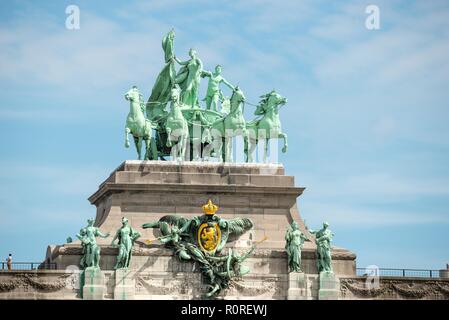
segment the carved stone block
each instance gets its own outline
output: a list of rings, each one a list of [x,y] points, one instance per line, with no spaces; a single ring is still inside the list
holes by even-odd
[[[103,300],[106,289],[104,285],[104,276],[100,268],[92,267],[88,267],[83,271],[82,278],[82,296],[84,300]]]

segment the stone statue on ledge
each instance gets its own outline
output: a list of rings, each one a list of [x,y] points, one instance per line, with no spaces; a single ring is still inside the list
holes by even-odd
[[[96,237],[100,237],[105,238],[109,237],[109,233],[105,234],[100,232],[99,228],[93,226],[95,220],[91,219],[87,220],[88,225],[80,230],[80,232],[76,236],[81,242],[83,250],[83,255],[80,262],[81,269],[85,269],[89,267],[94,267],[99,268],[100,252],[100,248],[96,242]]]
[[[318,272],[326,272],[331,273],[333,272],[331,254],[331,242],[334,235],[329,228],[328,222],[324,222],[322,229],[317,231],[309,230],[310,233],[314,234],[316,238],[317,252],[317,264]]]
[[[304,241],[308,241],[307,237],[299,230],[297,222],[293,221],[290,226],[287,230],[285,236],[286,243],[285,248],[287,252],[288,258],[288,266],[290,272],[302,272],[301,265],[301,253]]]
[[[122,219],[122,227],[118,230],[111,243],[112,246],[118,246],[119,252],[117,257],[117,261],[113,269],[129,268],[131,258],[132,254],[132,249],[134,242],[142,235],[138,231],[134,230],[129,224],[128,218],[124,217]],[[116,240],[118,240],[118,244],[114,244]]]

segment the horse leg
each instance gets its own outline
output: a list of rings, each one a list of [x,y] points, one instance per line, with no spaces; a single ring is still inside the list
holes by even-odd
[[[187,146],[188,147],[190,147],[189,139],[189,135],[186,135],[181,138],[182,145],[181,146],[181,150],[180,161],[184,161],[186,157]]]
[[[278,137],[278,138],[282,138],[284,143],[284,145],[282,149],[283,154],[284,153],[287,152],[288,146],[287,138],[287,134],[281,132]]]
[[[171,134],[171,130],[170,128],[166,128],[167,137],[166,146],[168,147],[172,147]]]
[[[214,145],[214,151],[219,162],[222,162],[223,160],[223,151],[222,153],[223,146],[223,142],[221,137],[220,137],[216,139],[215,139],[214,143],[216,144],[216,148]]]
[[[151,137],[150,142],[150,148],[152,157],[150,158],[153,160],[158,160],[158,152],[155,138],[153,137]]]
[[[250,130],[249,130],[245,128],[243,133],[244,143],[244,148],[245,158],[246,156],[245,162],[250,162]]]
[[[265,164],[267,161],[268,150],[269,144],[269,140],[270,140],[269,138],[265,138],[264,152],[263,161]]]
[[[138,155],[138,160],[141,160],[141,146],[142,142],[141,144],[142,138],[140,137],[134,137],[134,140],[136,148]]]
[[[131,130],[127,127],[125,127],[125,148],[129,148],[130,144],[129,141],[128,136]]]
[[[248,148],[247,155],[249,164],[250,163],[254,162],[253,155],[253,154],[258,142],[256,141],[258,140],[250,137],[248,139]]]
[[[232,162],[232,137],[226,137],[225,140],[225,162]]]
[[[148,138],[144,139],[146,147],[145,155],[144,160],[149,160],[149,157],[151,149],[151,138],[147,137]]]

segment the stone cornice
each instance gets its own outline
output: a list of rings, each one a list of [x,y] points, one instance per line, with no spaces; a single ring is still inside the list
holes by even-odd
[[[276,187],[272,186],[268,187],[231,185],[213,185],[207,184],[205,185],[174,183],[157,184],[145,183],[138,184],[134,183],[119,183],[105,182],[100,187],[93,195],[88,198],[91,204],[95,204],[98,200],[106,195],[116,192],[131,191],[145,191],[161,193],[161,192],[176,193],[181,193],[185,192],[202,194],[211,193],[251,194],[271,195],[292,195],[296,197],[300,196],[306,188],[302,187]]]
[[[171,250],[161,245],[151,245],[148,247],[134,247],[132,253],[135,256],[149,256],[153,255],[162,256],[174,256]],[[255,249],[251,257],[258,258],[287,258],[287,253],[283,250],[269,249],[263,248]],[[356,260],[356,255],[349,251],[338,250],[332,252],[332,259],[339,260]],[[82,255],[82,248],[77,246],[63,246],[58,249],[59,255]],[[110,246],[101,246],[101,255],[112,255],[114,256],[118,254],[118,249]],[[305,259],[316,259],[316,253],[312,250],[302,250],[302,257]],[[236,248],[236,250],[241,251],[249,250],[247,248]]]

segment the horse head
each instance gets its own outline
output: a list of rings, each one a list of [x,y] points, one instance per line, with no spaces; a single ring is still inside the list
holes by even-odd
[[[179,103],[181,92],[181,90],[178,84],[177,84],[173,86],[170,92],[170,97],[171,101],[175,103]]]
[[[257,115],[261,115],[278,106],[284,105],[287,101],[287,99],[279,94],[274,90],[272,90],[272,91],[266,94],[261,96],[261,101],[260,101],[254,114]]]
[[[125,94],[125,99],[132,102],[139,102],[140,100],[141,95],[138,90],[136,86],[134,86],[126,93]]]
[[[231,105],[231,109],[232,109],[239,106],[240,104],[241,103],[245,101],[246,97],[245,98],[243,91],[238,87],[240,86],[236,86],[233,91],[233,93],[230,100]]]

